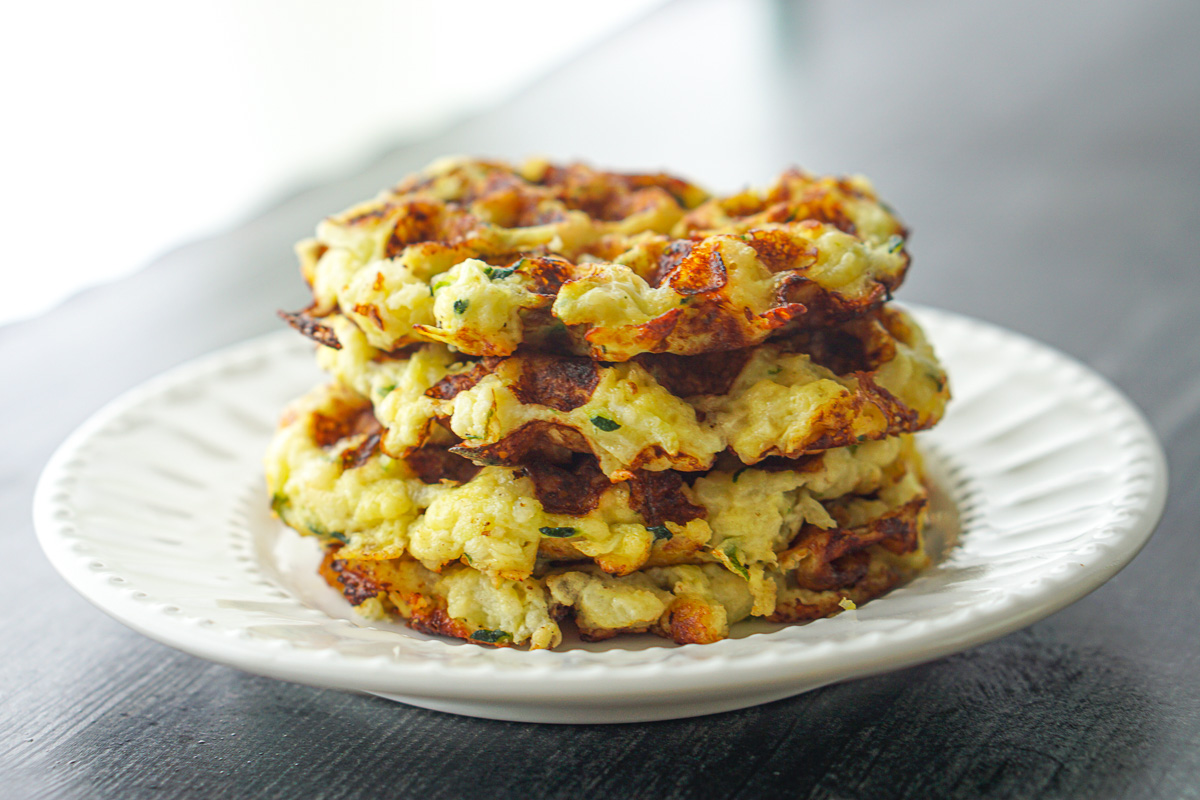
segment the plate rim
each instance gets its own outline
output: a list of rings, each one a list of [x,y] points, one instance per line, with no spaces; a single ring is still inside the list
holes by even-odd
[[[601,703],[612,698],[670,700],[649,676],[664,675],[670,677],[669,695],[681,703],[698,691],[769,692],[794,684],[796,692],[927,662],[990,641],[1038,621],[1085,597],[1124,568],[1148,542],[1164,512],[1169,482],[1167,463],[1160,443],[1140,410],[1109,380],[1075,358],[1023,334],[973,317],[906,303],[921,321],[937,318],[1016,342],[1085,374],[1132,424],[1135,441],[1143,445],[1149,458],[1144,470],[1149,484],[1140,510],[1121,526],[1122,535],[1109,542],[1090,569],[1052,582],[1048,588],[1020,596],[1012,594],[955,635],[955,625],[937,626],[902,638],[903,652],[890,651],[888,642],[867,644],[862,636],[833,644],[838,655],[853,657],[850,664],[826,657],[808,664],[789,656],[795,646],[738,656],[722,653],[670,665],[609,663],[566,668],[550,661],[560,654],[545,650],[534,656],[543,662],[508,671],[492,660],[469,658],[461,665],[434,660],[422,665],[387,661],[377,656],[352,656],[291,646],[285,643],[229,636],[229,630],[207,631],[196,623],[127,597],[87,566],[88,558],[72,551],[64,531],[71,518],[62,514],[73,478],[71,464],[82,446],[123,414],[180,383],[197,378],[261,350],[289,349],[295,333],[280,331],[253,338],[183,363],[122,393],[95,412],[63,441],[48,461],[35,488],[33,510],[37,540],[52,565],[73,589],[109,616],[149,638],[195,656],[262,675],[329,688],[475,701],[498,700],[537,703],[564,701]],[[717,645],[682,645],[686,648],[712,648]]]

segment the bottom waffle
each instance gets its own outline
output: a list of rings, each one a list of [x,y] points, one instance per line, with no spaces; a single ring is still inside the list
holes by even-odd
[[[498,646],[528,646],[534,649],[554,648],[563,641],[563,625],[574,624],[583,640],[601,640],[623,633],[650,632],[679,643],[710,643],[728,637],[731,625],[753,615],[777,622],[801,622],[832,615],[883,594],[927,565],[923,537],[925,495],[922,491],[900,506],[866,518],[861,507],[849,527],[823,529],[807,525],[763,577],[772,586],[773,603],[764,610],[749,581],[721,563],[710,562],[646,568],[626,575],[611,575],[590,563],[541,563],[535,573],[522,580],[497,579],[464,564],[451,564],[436,573],[410,557],[382,560],[339,558],[340,542],[327,543],[321,575],[365,616],[375,618],[400,617],[416,630]]]

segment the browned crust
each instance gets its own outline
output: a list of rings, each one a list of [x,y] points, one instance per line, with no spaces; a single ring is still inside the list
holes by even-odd
[[[541,185],[552,189],[557,197],[570,209],[583,211],[593,218],[612,221],[621,219],[655,205],[664,194],[685,208],[688,208],[688,197],[696,193],[696,187],[683,180],[664,173],[649,174],[600,172],[580,163],[562,165],[549,165],[537,181]]]
[[[715,239],[701,243],[691,248],[685,257],[681,259],[675,267],[662,278],[675,292],[686,297],[690,296],[715,292],[725,287],[728,282],[728,275],[720,250],[720,243]]]
[[[372,304],[356,304],[353,308],[354,313],[367,317],[381,331],[385,329],[385,324],[376,305]]]
[[[536,420],[527,423],[495,443],[472,446],[462,443],[451,448],[451,452],[481,464],[516,466],[547,459],[556,462],[559,449],[588,454],[590,449],[585,438],[575,429],[553,421]]]
[[[601,494],[612,484],[600,470],[597,459],[589,451],[586,441],[578,431],[554,422],[537,420],[528,423],[497,443],[473,447],[462,444],[451,447],[450,452],[475,462],[500,466],[522,466],[534,485],[539,501],[553,513],[581,515],[596,508]],[[631,504],[653,526],[669,521],[683,524],[706,515],[704,509],[688,500],[682,475],[674,470],[648,471],[636,468],[625,473],[630,488]],[[563,463],[563,450],[575,453],[568,464]],[[662,454],[661,448],[652,448],[658,452],[644,454],[648,459]]]
[[[486,642],[472,639],[472,629],[460,621],[453,619],[436,600],[419,593],[398,593],[385,581],[378,580],[378,572],[382,562],[345,560],[336,558],[341,544],[333,544],[327,549],[318,570],[327,584],[341,592],[348,602],[356,606],[376,597],[393,601],[386,604],[387,610],[404,618],[409,627],[422,633],[447,636],[495,646],[512,646],[508,641]],[[402,607],[408,609],[408,613],[401,612]]]
[[[907,337],[889,335],[890,327],[895,321],[895,312],[882,308],[874,312],[838,326],[793,332],[778,341],[785,352],[805,353],[816,363],[840,375],[858,372],[870,372],[879,368],[882,364],[895,357],[897,340],[911,340],[911,331]]]
[[[657,288],[667,276],[672,275],[691,254],[696,244],[692,239],[676,239],[662,242],[658,245],[658,263],[655,271],[650,277],[649,281],[651,285]],[[614,251],[613,258],[620,254]]]
[[[915,550],[918,545],[921,513],[927,503],[926,497],[918,497],[878,518],[865,527],[853,529],[838,528],[823,530],[812,525],[806,525],[786,550],[778,555],[782,564],[799,557],[799,564],[791,573],[798,587],[815,591],[824,591],[854,584],[866,573],[866,548],[878,544],[898,555]]]
[[[823,453],[814,453],[790,458],[779,456],[770,456],[754,464],[754,469],[769,472],[793,471],[798,472],[811,472],[819,470],[823,464],[821,460]],[[728,449],[726,452],[732,454]]]
[[[525,465],[524,471],[533,484],[535,495],[545,510],[551,513],[575,516],[582,516],[595,510],[604,491],[612,485],[599,467],[594,458],[584,457],[575,459],[574,463],[565,467],[546,462]]]
[[[412,595],[407,598],[408,603],[412,610],[412,616],[407,619],[407,624],[413,629],[426,634],[448,636],[461,639],[471,639],[472,630],[465,624],[450,617],[444,609],[432,603],[426,598],[420,595]],[[485,642],[473,640],[478,644],[497,646],[512,646],[504,642]]]
[[[724,638],[721,631],[724,627],[721,620],[716,619],[716,609],[701,600],[684,595],[675,599],[669,609],[666,624],[660,634],[679,644],[709,644]]]
[[[467,482],[479,472],[481,467],[466,459],[451,452],[445,447],[427,445],[411,452],[405,457],[405,461],[423,483],[436,484],[447,481],[461,484]]]
[[[546,355],[533,353],[524,356],[521,363],[522,372],[512,391],[522,404],[540,404],[565,413],[588,403],[599,381],[599,372],[595,363],[589,359]]]
[[[886,431],[916,431],[930,426],[932,421],[921,423],[917,412],[907,406],[887,390],[877,384],[872,373],[863,372],[857,374],[862,393],[884,414],[887,424]]]
[[[798,600],[791,603],[778,605],[773,613],[765,618],[774,622],[803,622],[830,616],[842,610],[841,602],[844,597],[856,604],[862,604],[883,594],[898,585],[906,576],[898,570],[888,568],[868,574],[852,586],[846,587],[840,592],[838,597],[827,597],[816,603],[804,603]]]
[[[798,273],[789,276],[781,290],[781,294],[784,301],[800,305],[804,310],[801,328],[824,327],[840,324],[864,315],[878,308],[890,295],[891,289],[900,282],[876,280],[866,295],[857,299],[850,299],[838,293],[823,288],[810,279]]]
[[[277,315],[293,328],[308,338],[322,345],[336,349],[341,349],[342,345],[331,327],[320,322],[309,313],[309,309],[305,309],[298,312],[277,311]]]
[[[395,210],[399,212],[396,223],[385,245],[384,257],[393,258],[404,250],[409,245],[442,239],[446,233],[442,228],[442,205],[432,202],[417,199],[394,206]]]
[[[342,469],[347,470],[360,467],[375,454],[379,452],[382,427],[369,434],[357,445],[342,452],[340,459]]]
[[[844,178],[833,179],[829,184],[811,182],[812,176],[800,169],[790,168],[781,175],[771,189],[763,195],[741,194],[719,199],[696,210],[685,216],[680,228],[688,232],[699,232],[709,229],[712,204],[731,218],[737,220],[753,219],[756,224],[783,223],[803,220],[812,224],[827,224],[853,235],[857,233],[856,227],[835,195],[835,190],[852,197],[865,198],[864,194]],[[907,231],[898,223],[899,234],[907,237]]]
[[[778,229],[767,230],[753,230],[742,236],[742,240],[748,244],[767,268],[774,273],[787,271],[808,269],[817,262],[818,249],[810,243],[802,244],[798,243],[795,238]]]
[[[387,591],[388,587],[376,580],[372,570],[363,567],[360,562],[353,562],[336,558],[341,544],[335,544],[326,550],[318,571],[329,585],[341,592],[348,602],[356,606]]]
[[[364,398],[352,399],[337,396],[330,414],[314,411],[310,416],[310,436],[319,447],[328,448],[349,437],[364,434],[368,436],[379,431],[381,427],[374,415],[370,402]]]
[[[543,460],[557,463],[563,460],[563,451],[595,455],[586,438],[576,429],[555,421],[536,420],[526,423],[497,442],[480,445],[458,444],[451,448],[452,452],[484,465],[521,466]],[[626,479],[644,466],[666,458],[673,468],[685,471],[701,471],[710,468],[711,464],[681,453],[672,455],[658,444],[642,449],[626,468],[613,475],[614,479]]]
[[[474,387],[480,381],[495,370],[502,359],[490,356],[477,361],[468,371],[448,375],[429,388],[424,394],[428,397],[441,400],[451,400],[460,393]]]
[[[764,458],[778,456],[790,459],[830,449],[855,445],[862,441],[853,433],[853,422],[869,405],[875,407],[884,418],[884,426],[869,438],[878,439],[903,433],[916,432],[930,427],[937,421],[931,418],[921,419],[918,413],[905,405],[889,392],[876,384],[871,373],[857,373],[858,386],[856,391],[824,411],[813,423],[810,436],[790,451],[784,453],[777,447],[770,448],[751,461],[756,465]]]
[[[527,288],[533,293],[549,298],[556,296],[565,282],[570,279],[575,269],[574,265],[562,258],[553,256],[527,256],[520,260],[519,272],[528,278]]]
[[[689,356],[710,352],[722,352],[760,345],[771,332],[782,329],[805,313],[806,308],[803,304],[783,298],[779,304],[756,316],[746,308],[734,305],[719,294],[697,294],[686,307],[678,306],[639,325],[624,326],[627,333],[625,340],[647,354],[682,350]],[[591,356],[599,360],[613,360],[603,345],[595,342],[607,334],[603,328],[595,328],[586,332],[584,337],[591,345]],[[739,315],[757,324],[749,329],[739,321]],[[703,347],[693,346],[688,342],[703,342]],[[786,285],[780,288],[781,296],[786,290]]]
[[[706,509],[690,501],[680,474],[674,471],[653,471],[637,470],[630,481],[631,504],[642,516],[649,526],[658,526],[667,521],[683,524],[706,516]]]
[[[656,380],[671,393],[682,398],[704,395],[726,395],[750,358],[752,350],[742,349],[730,351],[689,356],[683,356],[665,353],[638,355],[635,361],[653,375]]]

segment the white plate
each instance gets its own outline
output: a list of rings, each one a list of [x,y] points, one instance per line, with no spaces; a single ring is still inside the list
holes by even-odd
[[[1166,466],[1156,439],[1136,409],[1104,380],[1064,355],[1009,331],[943,312],[916,310],[947,366],[955,398],[942,425],[920,438],[938,489],[930,535],[935,549],[960,539],[933,567],[912,582],[852,612],[798,626],[740,623],[731,639],[713,644],[676,646],[649,635],[587,645],[576,641],[556,652],[488,648],[358,620],[337,593],[314,576],[318,549],[271,519],[259,461],[282,405],[320,381],[309,344],[291,331],[274,334],[195,361],[133,390],[101,410],[65,442],[46,467],[35,496],[35,520],[41,546],[65,579],[91,602],[140,633],[194,655],[264,675],[307,684],[368,692],[424,707],[483,717],[539,722],[625,722],[686,717],[751,706],[826,685],[938,658],[1021,628],[1088,594],[1130,561],[1150,536],[1166,501]]]

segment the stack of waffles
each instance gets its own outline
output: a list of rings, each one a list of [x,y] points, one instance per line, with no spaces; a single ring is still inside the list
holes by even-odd
[[[399,617],[418,630],[496,646],[556,647],[572,628],[587,640],[648,631],[681,643],[713,643],[747,616],[792,623],[830,615],[883,594],[927,564],[922,535],[928,494],[912,435],[937,423],[949,397],[946,376],[913,318],[888,302],[909,266],[904,228],[863,177],[832,178],[788,170],[769,188],[716,197],[672,175],[605,173],[585,166],[452,159],[437,162],[368,202],[326,220],[297,249],[314,302],[285,319],[317,343],[317,361],[331,380],[288,406],[265,460],[273,510],[286,525],[323,542],[322,575],[367,617]]]

